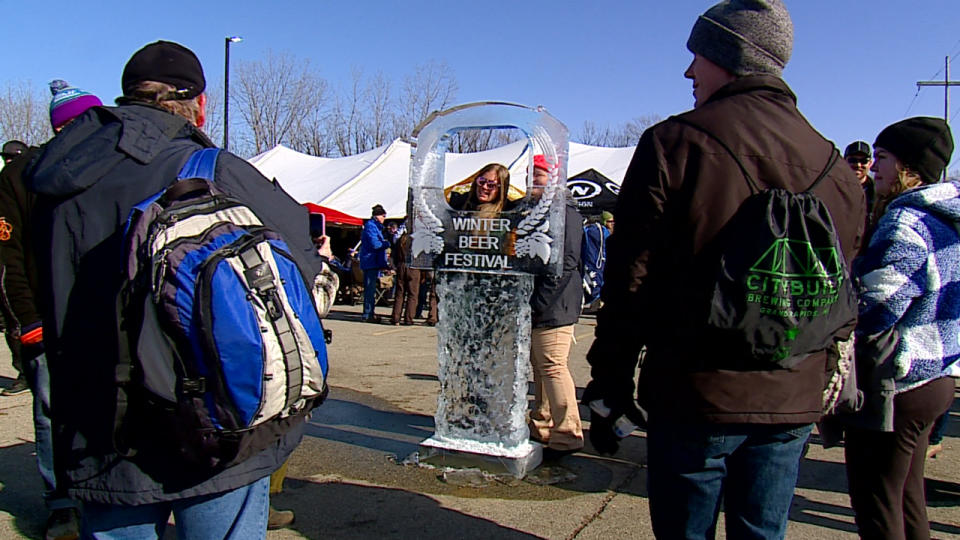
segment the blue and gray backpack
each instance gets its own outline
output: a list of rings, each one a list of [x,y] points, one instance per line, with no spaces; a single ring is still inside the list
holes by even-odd
[[[185,459],[211,467],[227,467],[265,449],[325,398],[327,366],[325,335],[309,286],[280,235],[268,228],[247,205],[218,191],[213,176],[219,149],[209,148],[194,152],[180,172],[176,183],[138,204],[131,213],[125,233],[124,285],[117,302],[121,341],[120,360],[117,370],[118,398],[115,438],[117,449],[124,455],[133,455],[123,425],[137,420],[128,417],[128,410],[148,406],[165,414],[176,432]],[[170,344],[166,350],[136,345],[145,333]]]

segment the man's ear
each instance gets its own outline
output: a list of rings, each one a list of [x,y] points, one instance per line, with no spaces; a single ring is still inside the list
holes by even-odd
[[[195,120],[196,127],[201,128],[204,126],[206,117],[206,109],[207,99],[205,93],[201,93],[197,98],[197,102],[199,106],[199,111]]]

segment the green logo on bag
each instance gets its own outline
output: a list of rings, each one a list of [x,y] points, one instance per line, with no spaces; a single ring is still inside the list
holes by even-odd
[[[834,247],[818,248],[808,242],[788,239],[777,239],[751,267],[746,276],[747,302],[761,304],[761,313],[783,317],[800,318],[810,318],[827,314],[830,306],[838,300],[838,289],[843,279],[840,255]]]

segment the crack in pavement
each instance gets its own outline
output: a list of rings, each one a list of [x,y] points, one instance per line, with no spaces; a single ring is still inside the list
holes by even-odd
[[[641,464],[635,464],[632,468],[631,472],[603,498],[602,503],[597,511],[583,521],[580,526],[569,535],[565,540],[574,540],[584,530],[597,519],[601,516],[609,504],[616,496],[620,494],[620,490],[624,488],[633,481],[643,468]]]

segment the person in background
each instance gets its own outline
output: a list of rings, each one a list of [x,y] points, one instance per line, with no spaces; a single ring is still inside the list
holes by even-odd
[[[609,229],[602,224],[609,218],[612,227],[613,217],[610,212],[604,211],[601,216],[601,221],[586,224],[583,228],[583,241],[581,249],[581,257],[583,273],[584,302],[586,306],[584,312],[595,313],[599,308],[601,303],[600,298],[603,282],[603,274],[606,262],[606,251],[607,241],[611,233]]]
[[[860,535],[864,538],[930,538],[923,478],[928,438],[935,420],[948,410],[954,399],[955,383],[949,376],[955,372],[960,354],[960,182],[938,183],[955,147],[948,124],[938,118],[914,117],[889,125],[875,138],[872,170],[876,187],[878,223],[866,251],[855,261],[854,272],[859,278],[859,318],[856,331],[858,384],[863,388],[866,405],[846,429],[845,454],[850,497]],[[865,344],[892,333],[893,347],[880,354],[863,354]]]
[[[939,416],[934,423],[928,439],[928,447],[926,453],[926,459],[936,459],[939,454],[943,451],[943,445],[942,443],[946,428],[950,420],[950,413],[949,408],[945,413]]]
[[[614,230],[615,221],[613,213],[608,211],[604,211],[601,215],[601,221],[608,230],[609,234],[613,234]]]
[[[383,222],[386,216],[386,211],[381,204],[373,205],[371,218],[365,222],[362,233],[359,260],[360,267],[363,273],[363,280],[364,302],[361,320],[365,322],[379,323],[380,319],[375,313],[376,292],[379,281],[380,271],[388,268],[387,249],[391,246],[384,236]]]
[[[385,232],[384,236],[391,245],[391,246],[395,245],[401,234],[399,227],[396,221],[391,221],[384,224]]]
[[[0,262],[3,266],[0,295],[10,312],[7,317],[19,342],[26,379],[33,393],[34,424],[38,467],[45,486],[44,499],[49,512],[45,527],[45,537],[64,540],[79,537],[79,521],[78,502],[70,498],[62,482],[56,478],[53,456],[52,426],[50,418],[50,397],[49,376],[43,344],[43,327],[40,318],[40,305],[39,275],[32,246],[32,215],[37,196],[27,191],[23,178],[23,172],[28,163],[42,151],[37,147],[31,147],[0,171],[0,211],[9,234],[0,234]],[[100,99],[57,78],[49,84],[52,96],[49,108],[51,126],[56,136],[88,109],[102,105]]]
[[[395,300],[399,285],[398,284],[396,258],[394,254],[398,247],[398,242],[402,233],[396,221],[388,221],[384,223],[384,237],[389,244],[388,253],[389,272],[394,274],[389,291],[385,296],[385,300],[392,303]]]
[[[12,364],[17,375],[12,384],[0,392],[0,396],[13,396],[22,394],[30,390],[28,381],[23,369],[23,363],[20,339],[20,326],[9,300],[0,296],[0,313],[3,319],[3,330],[5,339],[11,354]],[[27,145],[17,139],[5,142],[0,153],[5,164],[4,170],[9,169],[11,163],[29,151]],[[10,242],[12,238],[13,226],[10,222],[16,218],[11,212],[10,218],[0,208],[0,241]],[[3,265],[0,269],[0,282],[6,281],[7,268]],[[12,212],[13,208],[6,211]]]
[[[544,460],[551,461],[582,449],[584,440],[576,393],[576,388],[568,366],[569,352],[574,336],[574,327],[579,318],[583,298],[580,253],[583,238],[582,221],[574,199],[570,196],[566,198],[562,271],[559,277],[540,274],[535,277],[531,302],[531,348],[530,355],[534,378],[534,402],[529,423],[532,438],[545,445],[543,452]],[[534,156],[534,166],[531,196],[535,201],[540,198],[557,166],[539,154]]]
[[[867,207],[867,226],[868,230],[872,228],[876,221],[873,217],[876,197],[874,180],[870,177],[869,172],[873,163],[871,148],[869,144],[864,141],[856,141],[849,144],[844,151],[844,158],[855,174],[864,191]]]
[[[421,270],[408,267],[407,260],[411,246],[411,235],[405,232],[399,238],[392,248],[391,257],[395,271],[396,289],[390,322],[394,325],[413,325],[419,294],[421,279]]]

